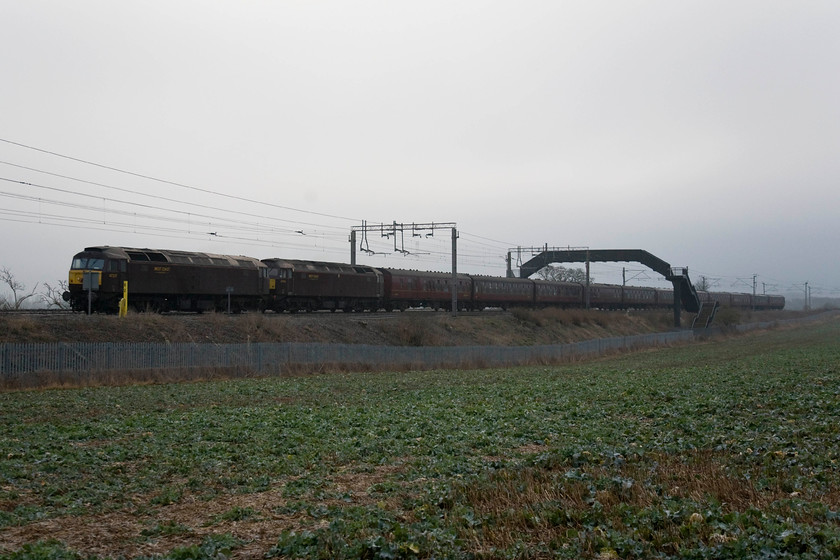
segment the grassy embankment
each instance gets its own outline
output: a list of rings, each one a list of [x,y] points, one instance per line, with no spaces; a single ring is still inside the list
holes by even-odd
[[[610,558],[833,557],[840,554],[840,344],[840,324],[835,321],[788,330],[777,330],[720,341],[609,358],[585,364],[495,370],[323,375],[295,378],[25,392],[0,394],[0,556],[45,558],[167,555],[174,558],[211,558],[224,551],[239,557],[291,557]]]

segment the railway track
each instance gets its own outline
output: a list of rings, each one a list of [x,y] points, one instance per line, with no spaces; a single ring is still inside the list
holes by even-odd
[[[400,317],[414,317],[427,316],[438,317],[451,316],[451,312],[445,311],[421,310],[408,310],[403,312],[350,312],[352,313],[322,311],[311,313],[280,314],[266,313],[265,317],[277,316],[301,318],[314,317],[334,317],[338,320],[350,320],[355,319],[366,320],[370,319],[375,320],[393,319]],[[502,315],[509,312],[499,309],[495,310],[475,311],[458,311],[457,317],[478,317],[496,315]]]
[[[74,312],[68,309],[10,309],[8,310],[0,310],[0,316],[48,316],[46,315],[54,316],[67,315],[69,316],[74,314]]]
[[[277,313],[269,312],[262,314],[265,318],[278,317],[294,318],[302,320],[315,317],[322,318],[330,317],[336,320],[368,319],[379,320],[411,316],[421,316],[425,315],[439,317],[452,315],[447,311],[436,311],[428,309],[412,309],[402,312],[336,312],[324,311],[292,313]],[[85,314],[67,309],[13,309],[11,310],[0,310],[0,316],[68,316],[85,316]],[[507,314],[509,312],[499,309],[489,309],[482,311],[459,311],[457,317],[476,317]],[[178,312],[164,312],[159,315],[169,317],[199,317],[214,314],[210,313]],[[242,313],[230,314],[230,318],[244,317],[260,315],[258,312],[244,312]],[[220,315],[228,315],[227,313],[216,313]],[[108,316],[103,314],[94,314],[98,316]]]

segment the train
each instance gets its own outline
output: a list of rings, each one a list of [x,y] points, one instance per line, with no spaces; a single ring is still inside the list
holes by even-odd
[[[470,311],[488,308],[543,307],[618,309],[664,309],[674,307],[673,290],[667,289],[592,283],[588,290],[582,283],[463,274],[409,270],[337,263],[276,258],[258,259],[253,257],[182,251],[99,246],[86,248],[72,258],[67,290],[62,296],[74,311],[117,313],[127,282],[128,306],[137,311],[186,312],[229,311],[315,312],[325,310],[351,312],[404,310],[411,308],[452,309],[452,290],[454,281],[459,310]],[[785,296],[700,291],[701,302],[717,301],[721,306],[764,310],[784,308]]]

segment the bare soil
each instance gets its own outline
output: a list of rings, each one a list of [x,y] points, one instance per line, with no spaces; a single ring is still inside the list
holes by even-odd
[[[178,547],[187,547],[212,534],[230,534],[246,543],[243,547],[237,548],[235,557],[240,559],[265,558],[267,552],[277,541],[278,535],[287,530],[301,530],[301,520],[308,517],[305,512],[283,512],[289,501],[283,494],[283,483],[267,491],[247,494],[223,494],[209,501],[187,493],[176,503],[143,513],[126,510],[101,514],[58,517],[4,529],[0,542],[0,554],[18,550],[26,544],[46,540],[45,536],[59,540],[72,550],[82,550],[89,554],[112,558],[128,558],[142,556],[162,555]],[[349,468],[343,468],[324,482],[336,493],[352,495],[354,504],[362,505],[374,502],[368,490],[404,468],[399,465],[379,465],[371,468],[371,472],[357,472]],[[241,519],[230,519],[225,515],[237,509],[248,513]],[[327,498],[319,503],[326,506],[347,505]],[[149,496],[134,496],[138,501],[149,500]],[[388,504],[395,509],[398,504]]]

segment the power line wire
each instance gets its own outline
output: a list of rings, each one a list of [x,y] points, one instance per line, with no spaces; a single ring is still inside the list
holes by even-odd
[[[161,179],[148,175],[125,170],[110,166],[62,154],[48,150],[16,142],[6,139],[0,138],[0,142],[6,143],[50,155],[120,173],[148,180],[154,181],[195,191],[231,199],[307,214],[344,220],[360,223],[360,219],[346,217],[311,211],[276,204],[264,201],[260,201],[223,193],[172,181]]]
[[[215,210],[245,216],[278,221],[292,224],[333,229],[345,231],[347,227],[334,226],[294,220],[287,220],[279,218],[275,216],[269,216],[223,208],[151,194],[129,189],[73,177],[66,175],[55,173],[34,168],[0,160],[0,164],[6,165],[51,176],[60,178],[131,194],[143,196],[149,198],[186,205],[191,207]],[[84,196],[84,193],[77,193],[74,191],[64,191]],[[22,181],[17,181],[23,184],[32,184]],[[135,204],[130,202],[123,202],[126,204]],[[98,196],[95,198],[102,198]]]
[[[56,187],[12,179],[0,176],[0,181],[4,181],[84,198],[92,199],[139,208],[161,210],[189,218],[204,218],[225,224],[229,227],[274,233],[297,235],[300,230],[285,229],[258,223],[240,221],[212,215],[189,212],[183,210],[163,209],[152,205],[99,196],[86,193],[80,193]],[[123,210],[109,209],[62,201],[0,191],[1,196],[57,205],[96,212],[102,211],[112,213],[126,215],[132,215],[130,212]],[[139,217],[160,220],[170,220],[172,219],[152,214],[140,214]],[[327,235],[321,234],[312,231],[309,235]],[[188,223],[186,219],[182,223]],[[138,216],[136,212],[133,215]]]

